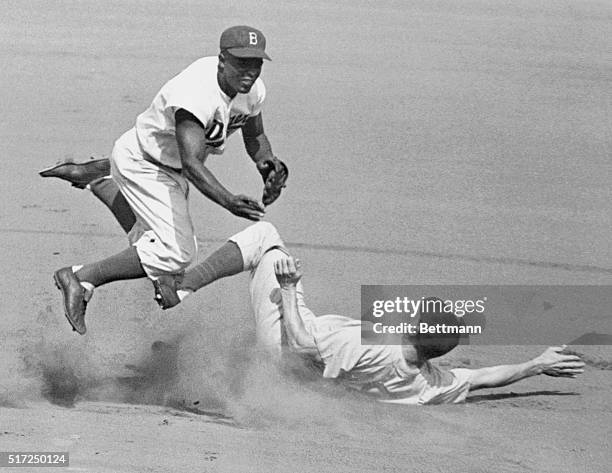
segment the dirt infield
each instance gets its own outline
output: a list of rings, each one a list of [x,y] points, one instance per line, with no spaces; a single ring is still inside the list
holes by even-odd
[[[271,60],[261,74],[269,92],[263,118],[274,150],[291,167],[288,189],[266,214],[304,263],[307,300],[314,312],[359,316],[361,284],[497,284],[612,285],[612,218],[611,109],[610,80],[612,6],[598,1],[341,1],[227,2],[142,0],[138,1],[4,1],[0,46],[4,112],[0,134],[5,147],[1,179],[4,201],[0,219],[5,275],[0,281],[4,303],[0,320],[0,451],[70,451],[70,467],[56,471],[113,472],[438,472],[605,471],[612,460],[609,435],[612,350],[607,346],[576,346],[589,365],[580,380],[530,379],[507,388],[474,393],[465,405],[417,408],[377,404],[329,386],[282,376],[256,357],[245,276],[222,280],[166,313],[157,309],[149,281],[136,281],[99,287],[88,309],[88,333],[84,338],[71,334],[50,275],[61,266],[92,261],[122,249],[127,242],[118,225],[91,194],[36,174],[57,159],[109,153],[113,142],[148,104],[162,83],[199,56],[216,54],[219,33],[229,24],[253,24],[266,33]],[[191,208],[204,255],[247,224],[192,192]],[[261,183],[238,138],[232,138],[223,156],[209,159],[214,173],[232,191],[260,195]],[[442,365],[472,367],[515,362],[539,353],[541,346],[464,346],[439,361]],[[594,325],[586,318],[583,332],[571,332],[562,343],[605,328],[607,320]],[[150,350],[158,339],[176,347],[168,351]]]

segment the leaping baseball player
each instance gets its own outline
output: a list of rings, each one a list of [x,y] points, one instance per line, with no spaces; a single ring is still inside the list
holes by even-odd
[[[120,224],[128,233],[130,246],[118,254],[94,263],[61,268],[54,273],[54,279],[63,296],[65,315],[75,331],[82,335],[86,332],[85,317],[86,305],[92,296],[94,288],[114,281],[149,277],[157,290],[162,290],[158,279],[165,278],[168,287],[173,287],[172,281],[181,275],[194,259],[197,253],[194,230],[189,213],[187,197],[190,183],[211,200],[237,216],[256,221],[264,217],[265,207],[278,198],[288,176],[287,166],[274,155],[264,130],[261,110],[266,94],[260,75],[264,59],[270,60],[265,51],[266,39],[260,31],[248,26],[233,26],[221,34],[219,55],[199,59],[165,84],[156,95],[148,109],[137,117],[135,125],[116,141],[109,160],[96,160],[79,164],[64,162],[39,172],[42,177],[58,177],[82,188],[88,186],[118,217]],[[223,186],[206,166],[208,155],[223,153],[226,140],[236,129],[241,129],[246,150],[262,176],[264,185],[262,201],[243,195],[235,195]]]

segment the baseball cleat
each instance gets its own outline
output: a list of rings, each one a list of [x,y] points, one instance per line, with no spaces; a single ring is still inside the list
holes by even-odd
[[[86,328],[84,319],[88,297],[87,292],[81,285],[71,267],[65,267],[55,272],[53,276],[56,287],[62,292],[65,315],[72,327],[74,331],[82,335],[86,333]]]
[[[96,158],[92,157],[87,161],[79,163],[72,162],[67,160],[56,164],[40,171],[39,174],[42,177],[55,177],[70,182],[75,187],[83,189],[94,180],[110,175],[110,162],[108,158]]]
[[[181,277],[176,275],[164,275],[155,280],[152,280],[155,293],[154,299],[163,310],[171,308],[179,304],[181,301],[177,293],[177,277]]]

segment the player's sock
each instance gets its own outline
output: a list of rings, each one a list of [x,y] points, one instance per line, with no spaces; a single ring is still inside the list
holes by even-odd
[[[103,177],[95,180],[88,184],[88,187],[91,191],[103,204],[109,208],[118,222],[126,233],[130,231],[136,220],[136,218],[126,199],[120,191],[115,181],[109,177]]]
[[[188,296],[194,292],[194,291],[191,290],[177,289],[176,293],[180,301],[182,301]]]
[[[221,278],[238,274],[244,270],[242,254],[238,246],[234,242],[228,241],[209,256],[201,263],[188,270],[185,274],[183,280],[179,284],[178,290],[181,290],[194,292],[203,287]]]
[[[78,279],[83,283],[89,283],[96,287],[113,281],[133,279],[146,277],[146,274],[140,262],[136,248],[137,247],[131,246],[129,248],[119,253],[104,260],[94,263],[85,265],[75,273]]]
[[[91,299],[92,296],[95,288],[92,284],[86,281],[80,281],[80,284],[85,290],[87,300]],[[77,272],[82,268],[83,268],[83,265],[73,265],[71,268],[75,276]]]

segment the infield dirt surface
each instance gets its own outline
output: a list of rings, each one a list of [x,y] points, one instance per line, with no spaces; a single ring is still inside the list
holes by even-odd
[[[263,119],[275,153],[290,165],[289,187],[265,215],[304,262],[307,301],[316,314],[337,313],[359,317],[360,284],[445,284],[600,285],[607,292],[612,281],[611,211],[612,152],[612,7],[608,1],[289,1],[277,2],[4,0],[0,32],[0,73],[4,110],[1,121],[3,206],[0,214],[2,311],[0,318],[0,451],[69,451],[70,467],[54,471],[111,472],[541,472],[603,472],[611,465],[612,354],[608,345],[573,347],[585,355],[587,370],[577,381],[537,377],[496,391],[477,391],[461,406],[415,407],[376,404],[331,387],[282,377],[255,356],[246,275],[219,281],[166,313],[156,308],[149,281],[132,281],[98,288],[88,308],[86,337],[73,334],[64,318],[59,292],[52,286],[52,272],[62,266],[93,261],[123,249],[127,240],[107,210],[90,194],[58,180],[38,178],[37,171],[59,159],[109,154],[115,139],[128,129],[162,84],[198,57],[216,54],[220,31],[233,24],[252,24],[266,33],[271,62],[265,64],[262,76],[268,92]],[[247,224],[192,191],[191,210],[200,238],[202,257]],[[260,196],[261,181],[237,137],[233,137],[223,156],[208,160],[217,177],[232,191]],[[522,361],[539,353],[544,346],[463,346],[440,361],[441,365],[474,367]],[[610,333],[610,317],[597,312],[580,323],[569,319],[550,322],[568,328],[566,342],[589,332]],[[156,339],[177,348],[151,352]]]

